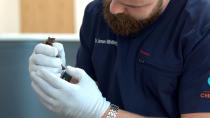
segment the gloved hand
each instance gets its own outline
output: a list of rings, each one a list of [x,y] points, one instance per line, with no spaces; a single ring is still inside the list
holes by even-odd
[[[40,43],[41,44],[36,45],[32,54],[29,59],[29,72],[35,71],[35,72],[41,69],[46,69],[52,72],[58,76],[60,77],[62,70],[61,64],[65,66],[66,62],[65,58],[65,54],[63,46],[61,43],[56,43],[58,42],[54,43],[53,42],[53,46],[48,45]],[[55,57],[58,55],[61,57],[59,58]]]
[[[75,84],[73,84],[69,83],[64,80],[59,78],[49,71],[45,69],[46,70],[42,69],[36,72],[32,72],[31,74],[32,84],[33,89],[35,90],[43,104],[49,109],[70,118],[101,118],[110,105],[110,102],[106,101],[106,100],[102,95],[98,88],[98,87],[94,81],[87,75],[85,71],[81,69],[68,66],[67,67],[66,72],[75,78],[78,79],[79,83]]]

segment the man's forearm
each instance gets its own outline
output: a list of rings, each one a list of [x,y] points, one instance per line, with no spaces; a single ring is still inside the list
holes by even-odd
[[[155,118],[153,117],[146,117],[132,113],[122,110],[120,110],[119,108],[118,113],[116,118]],[[210,113],[208,112],[204,113],[206,112],[202,113],[195,113],[183,114],[182,113],[181,118],[210,118]],[[102,117],[102,118],[106,118],[109,112],[110,108],[111,107],[109,107]],[[157,118],[159,117],[154,117]]]

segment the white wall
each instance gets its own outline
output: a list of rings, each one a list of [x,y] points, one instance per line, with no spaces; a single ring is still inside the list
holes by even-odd
[[[0,33],[9,33],[20,32],[20,15],[19,0],[0,0]]]
[[[0,0],[0,33],[20,33],[20,0]],[[82,21],[84,10],[87,4],[93,0],[74,0],[75,5],[74,9],[75,7],[75,29],[76,33],[79,33],[79,31]]]

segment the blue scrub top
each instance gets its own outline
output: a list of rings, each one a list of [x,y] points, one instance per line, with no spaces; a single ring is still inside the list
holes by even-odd
[[[80,33],[80,37],[81,45],[77,57],[77,62],[76,66],[82,68],[95,80],[99,82],[99,88],[104,96],[112,103],[117,105],[122,109],[145,116],[160,117],[180,118],[180,114],[186,113],[205,112],[210,112],[210,29],[210,0],[171,0],[164,13],[152,24],[141,31],[136,37],[129,36],[125,37],[114,34],[107,24],[103,17],[103,8],[102,1],[98,0],[95,0],[88,5],[85,11],[84,18]]]

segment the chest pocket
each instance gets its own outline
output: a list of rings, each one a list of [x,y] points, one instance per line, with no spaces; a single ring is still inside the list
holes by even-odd
[[[168,99],[165,97],[174,97],[176,96],[179,80],[181,73],[181,67],[182,66],[169,63],[159,64],[161,63],[156,62],[150,57],[146,57],[143,55],[139,55],[137,60],[136,61],[136,79],[140,85],[144,92],[145,97],[146,96],[153,97],[160,100],[164,97],[164,99]]]

